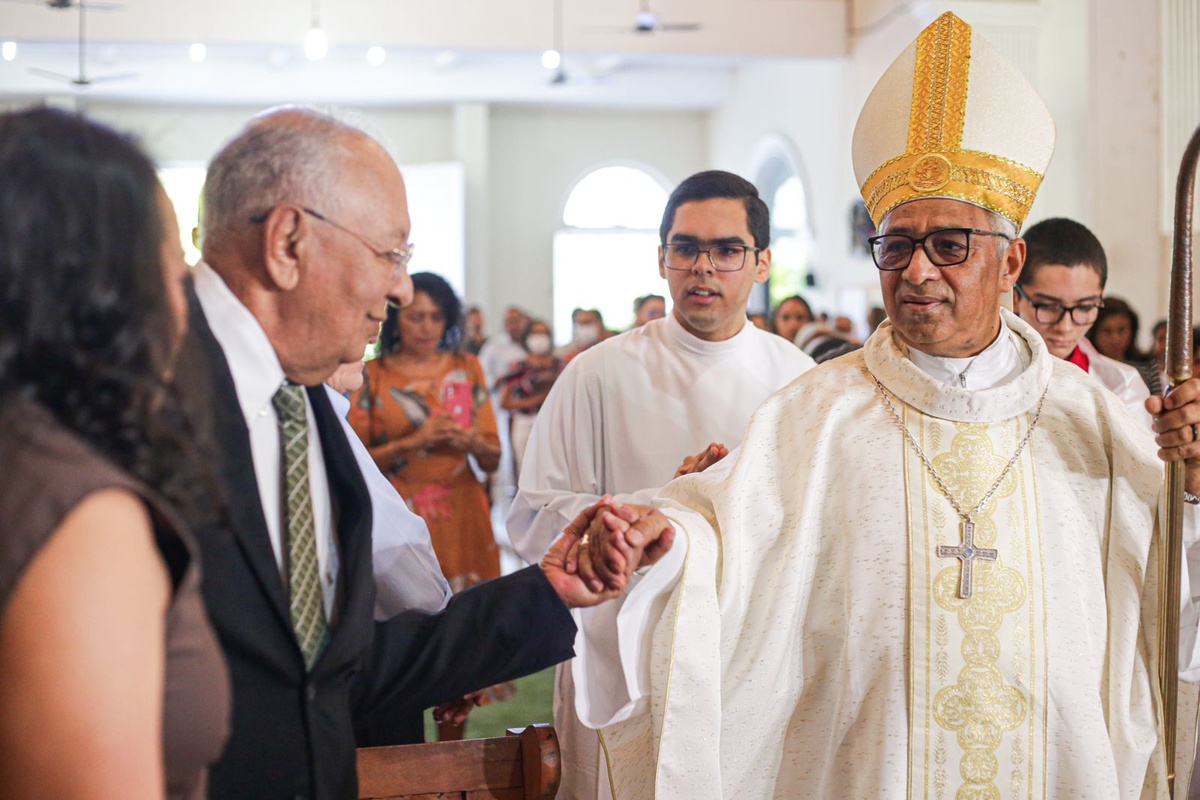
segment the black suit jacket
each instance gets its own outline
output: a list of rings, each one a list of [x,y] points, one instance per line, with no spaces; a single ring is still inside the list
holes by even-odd
[[[211,418],[197,425],[211,428],[223,501],[218,514],[196,514],[192,525],[202,553],[205,603],[229,664],[233,688],[232,734],[222,758],[210,769],[209,792],[213,800],[259,800],[269,798],[355,798],[357,793],[352,705],[370,709],[379,701],[423,709],[473,690],[545,668],[573,655],[574,622],[540,570],[531,568],[458,594],[441,613],[406,612],[378,625],[373,622],[374,591],[371,540],[371,508],[365,482],[322,387],[308,390],[325,459],[334,513],[340,564],[331,639],[310,673],[306,669],[290,620],[288,598],[270,542],[256,482],[248,434],[225,357],[192,293],[189,340],[183,362],[208,374]]]

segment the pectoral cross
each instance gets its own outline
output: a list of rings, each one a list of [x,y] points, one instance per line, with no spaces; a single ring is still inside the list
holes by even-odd
[[[998,557],[998,550],[988,548],[977,548],[974,543],[974,523],[968,519],[963,521],[962,526],[963,542],[961,546],[939,546],[937,551],[938,557],[958,557],[962,562],[959,596],[964,599],[971,598],[973,591],[973,563],[976,558],[986,561],[996,561]]]

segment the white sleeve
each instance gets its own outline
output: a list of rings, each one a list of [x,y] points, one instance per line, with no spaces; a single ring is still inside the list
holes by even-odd
[[[408,508],[404,500],[378,468],[365,446],[344,417],[338,413],[339,418],[367,487],[372,505],[372,544],[373,568],[376,592],[375,619],[380,622],[410,608],[437,612],[449,601],[451,593],[433,549],[426,523]]]
[[[1151,428],[1153,419],[1145,407],[1145,401],[1151,396],[1145,383],[1136,370],[1131,370],[1125,376],[1125,383],[1119,395],[1134,416],[1147,428]]]
[[[514,548],[529,564],[538,562],[554,540],[575,517],[605,493],[604,446],[604,410],[598,387],[588,385],[589,381],[600,381],[571,362],[557,380],[537,416],[525,453],[518,489],[507,518],[507,530]],[[638,492],[613,495],[616,501],[648,505],[661,487],[649,487]]]
[[[647,711],[650,686],[650,660],[653,632],[680,577],[687,552],[686,537],[679,537],[670,551],[644,575],[635,577],[631,587],[623,598],[573,612],[579,629],[575,641],[576,658],[570,664],[575,687],[576,712],[580,721],[589,728],[598,729],[624,720]]]

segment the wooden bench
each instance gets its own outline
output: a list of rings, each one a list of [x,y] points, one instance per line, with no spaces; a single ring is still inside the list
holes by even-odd
[[[561,775],[557,737],[551,724],[534,724],[524,729],[512,728],[505,737],[358,749],[357,766],[360,800],[551,800],[556,795]]]

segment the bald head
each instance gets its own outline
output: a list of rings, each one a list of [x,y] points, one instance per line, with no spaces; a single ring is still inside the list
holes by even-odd
[[[202,199],[202,225],[206,249],[227,247],[231,239],[251,229],[250,217],[267,212],[276,205],[287,202],[315,204],[335,179],[341,162],[348,157],[355,142],[372,141],[364,132],[326,114],[310,109],[286,107],[267,111],[256,117],[217,154],[209,166]]]

